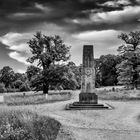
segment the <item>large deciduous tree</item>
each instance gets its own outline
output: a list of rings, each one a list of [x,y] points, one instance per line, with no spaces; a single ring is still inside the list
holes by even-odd
[[[140,69],[140,31],[136,31],[134,32],[130,32],[129,34],[123,33],[120,36],[119,34],[119,38],[126,44],[121,45],[118,49],[119,55],[121,55],[123,59],[123,61],[118,65],[117,66],[117,71],[119,75],[118,77],[119,83],[127,85],[131,85],[133,89],[134,88],[137,89],[139,81],[140,81],[140,75],[139,77]]]
[[[50,82],[48,79],[49,75],[49,70],[51,65],[57,63],[55,62],[66,61],[69,59],[70,55],[70,46],[67,46],[63,41],[60,36],[57,35],[53,36],[48,36],[44,35],[40,32],[37,32],[31,40],[29,40],[28,44],[31,50],[32,56],[27,61],[31,63],[34,63],[36,61],[38,66],[42,67],[43,71],[42,72],[43,77],[41,78],[43,82],[43,92],[44,94],[48,93],[49,86]]]

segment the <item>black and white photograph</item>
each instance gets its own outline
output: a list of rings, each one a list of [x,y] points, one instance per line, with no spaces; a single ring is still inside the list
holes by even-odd
[[[0,0],[0,140],[140,140],[140,0]]]

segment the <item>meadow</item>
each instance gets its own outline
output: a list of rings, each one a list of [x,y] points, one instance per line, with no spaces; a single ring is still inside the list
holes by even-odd
[[[70,90],[55,91],[53,90],[51,91],[49,91],[48,95],[43,94],[42,91],[36,92],[31,91],[29,92],[25,92],[7,93],[6,93],[0,95],[4,95],[4,103],[7,105],[28,105],[33,104],[31,105],[37,104],[41,104],[57,102],[62,101],[70,100],[74,94],[78,93]],[[95,91],[95,92],[98,96],[99,100],[118,100],[122,101],[133,100],[140,100],[140,90],[125,90],[121,87],[105,87],[103,88],[97,88]]]
[[[51,117],[47,117],[49,116],[41,114],[32,107],[30,107],[35,105],[39,107],[42,104],[64,101],[71,99],[71,95],[72,95],[70,91],[60,91],[62,92],[56,91],[50,91],[47,97],[40,91],[40,92],[33,93],[35,92],[26,92],[6,93],[0,95],[4,95],[4,103],[1,104],[0,119],[0,140],[55,140],[57,136],[59,131],[64,131],[61,129],[61,123]]]
[[[50,91],[48,95],[42,94],[42,91],[38,92],[35,92],[37,93],[31,92],[25,92],[9,93],[5,93],[4,96],[5,104],[8,105],[22,105],[37,104],[41,104],[55,102],[68,100],[70,99],[72,94],[71,93],[70,91],[60,91],[62,92],[56,91]]]
[[[84,120],[80,120],[86,116],[82,116],[82,112],[78,111],[74,113],[69,112],[64,110],[64,108],[67,102],[73,101],[78,99],[78,95],[81,91],[49,91],[47,98],[41,91],[36,93],[32,92],[26,92],[8,93],[0,94],[4,95],[5,103],[0,105],[1,110],[0,113],[0,139],[3,140],[56,140],[54,139],[63,140],[68,139],[72,140],[72,134],[68,131],[63,128],[64,124],[69,128],[68,124],[72,121],[75,124],[80,122],[79,126],[81,126]],[[104,102],[106,102],[116,107],[116,111],[120,112],[122,111],[118,103],[122,105],[131,104],[131,102],[122,102],[125,101],[136,100],[140,100],[140,94],[139,90],[125,90],[119,87],[115,87],[115,91],[113,87],[106,87],[104,88],[100,88],[96,89],[96,93],[98,94],[98,98]],[[94,111],[90,111],[85,115],[94,116]],[[97,112],[102,115],[105,116],[103,112]],[[117,115],[111,115],[110,117],[112,118]],[[115,113],[115,109],[111,111]],[[138,120],[140,120],[140,116],[138,116]],[[115,125],[119,125],[117,121]],[[76,119],[72,119],[74,116]],[[72,120],[69,123],[68,120]],[[136,104],[138,107],[137,101]],[[78,115],[75,114],[80,114]],[[101,122],[103,121],[98,121]]]
[[[104,100],[118,100],[122,101],[133,100],[140,100],[140,90],[127,90],[123,88],[125,87],[121,86],[117,86],[115,87],[109,87],[97,88],[96,91],[95,91],[98,96],[99,99]]]

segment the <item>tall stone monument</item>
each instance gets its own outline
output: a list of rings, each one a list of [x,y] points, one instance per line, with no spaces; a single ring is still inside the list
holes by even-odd
[[[66,109],[70,109],[68,110],[75,109],[108,109],[108,106],[104,106],[103,104],[98,104],[98,97],[95,92],[95,71],[94,54],[93,45],[84,45],[83,48],[83,62],[82,69],[81,86],[81,91],[79,95],[79,102],[75,102],[71,104],[66,105]]]
[[[81,85],[81,92],[79,96],[79,101],[82,102],[88,103],[90,102],[98,104],[97,103],[97,95],[95,93],[95,73],[94,62],[94,58],[93,45],[84,45],[83,50],[83,65],[82,70]]]

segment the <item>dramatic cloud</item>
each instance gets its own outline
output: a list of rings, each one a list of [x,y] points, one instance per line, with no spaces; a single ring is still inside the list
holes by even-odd
[[[120,44],[121,43],[119,39],[117,39],[118,35],[122,32],[121,31],[111,30],[104,30],[100,31],[90,31],[84,32],[77,34],[73,35],[73,37],[78,39],[80,41],[84,41],[88,43],[93,44],[95,47],[95,57],[99,57],[102,53],[103,56],[103,54],[107,54],[107,52],[114,53],[112,54],[117,53],[117,48]]]
[[[138,6],[134,8],[139,8],[139,1],[137,0],[116,0],[112,1],[108,0],[94,0],[96,1],[90,0],[77,0],[73,1],[69,0],[62,0],[58,1],[54,0],[21,0],[1,0],[0,3],[0,11],[1,15],[0,19],[3,23],[0,27],[0,34],[2,34],[10,30],[13,30],[19,32],[24,32],[30,30],[30,27],[35,27],[43,22],[52,23],[50,24],[55,24],[62,27],[66,30],[70,32],[74,32],[82,30],[89,30],[93,28],[96,28],[100,30],[100,28],[104,29],[108,28],[109,30],[109,23],[105,22],[106,23],[105,25],[103,20],[98,26],[96,20],[100,21],[99,20],[100,17],[102,21],[103,16],[106,16],[112,14],[111,12],[115,12],[117,13],[109,17],[109,18],[118,14],[117,17],[121,14],[123,13],[123,16],[127,18],[128,14],[127,11],[128,13],[131,9],[134,14],[130,14],[134,16],[135,16],[135,13],[133,12],[133,6]],[[107,20],[109,22],[113,22],[114,17],[113,19]],[[91,24],[88,27],[87,24]],[[130,6],[131,7],[126,7],[126,6]],[[133,20],[134,23],[134,19],[130,19]],[[103,27],[99,27],[99,25],[101,26]],[[122,25],[117,25],[120,26]]]
[[[10,52],[8,53],[9,57],[11,57],[13,59],[18,60],[16,61],[26,64],[24,65],[29,65],[26,60],[32,55],[30,51],[30,47],[29,49],[27,42],[32,38],[35,33],[33,30],[32,32],[26,33],[20,33],[10,32],[5,35],[0,37],[0,42],[5,45],[5,46]],[[68,34],[64,32],[62,28],[60,28],[53,24],[47,24],[49,25],[43,24],[43,27],[38,26],[40,27],[37,28],[41,29],[44,34],[49,35],[53,35],[57,34],[61,35],[64,40],[66,40],[69,45],[70,43],[69,44],[70,39]],[[53,31],[52,32],[52,27],[55,30]]]
[[[93,41],[94,40],[100,42],[106,40],[110,40],[111,42],[112,38],[110,37],[115,37],[116,38],[120,32],[119,31],[111,30],[103,30],[101,31],[90,31],[84,32],[74,35],[73,36],[79,39],[84,40],[88,40]]]
[[[122,6],[120,5],[126,6],[127,5],[131,5],[131,2],[128,0],[116,0],[112,1],[108,1],[100,5],[104,6],[113,7],[117,7],[115,8]]]
[[[26,62],[27,57],[26,59],[26,57],[21,55],[22,54],[15,51],[14,52],[10,52],[9,55],[10,57],[18,61],[27,65],[28,65],[30,64]]]
[[[0,42],[7,46],[9,48],[6,48],[10,50],[13,51],[9,53],[9,56],[14,59],[25,64],[29,64],[26,61],[26,60],[30,54],[29,47],[28,48],[26,43],[21,43],[28,40],[29,36],[31,36],[31,34],[26,34],[14,33],[10,32],[12,33],[9,33],[5,35],[2,37],[0,37]]]
[[[95,12],[89,11],[88,13],[89,17],[87,18],[83,18],[67,19],[67,22],[72,22],[72,23],[77,25],[77,30],[81,31],[92,30],[100,30],[111,29],[128,31],[135,30],[139,28],[140,10],[140,6],[127,6],[123,8],[125,9],[119,10],[105,12],[103,11]]]
[[[133,6],[129,6],[125,7],[123,10],[119,10],[107,12],[103,12],[95,14],[90,14],[90,21],[100,23],[114,24],[121,23],[130,22],[140,18],[140,6],[136,6],[132,7]]]
[[[84,0],[0,0],[0,46],[2,50],[5,50],[1,47],[5,47],[6,54],[12,59],[24,64],[27,65],[26,59],[31,55],[26,43],[30,39],[32,38],[36,31],[41,31],[47,35],[53,35],[58,34],[63,38],[65,43],[72,46],[71,52],[72,56],[71,59],[78,64],[81,63],[82,49],[83,44],[95,44],[95,56],[98,57],[103,54],[114,53],[114,51],[121,42],[117,38],[118,34],[122,32],[127,32],[140,29],[140,0]],[[1,61],[3,59],[0,57]]]

